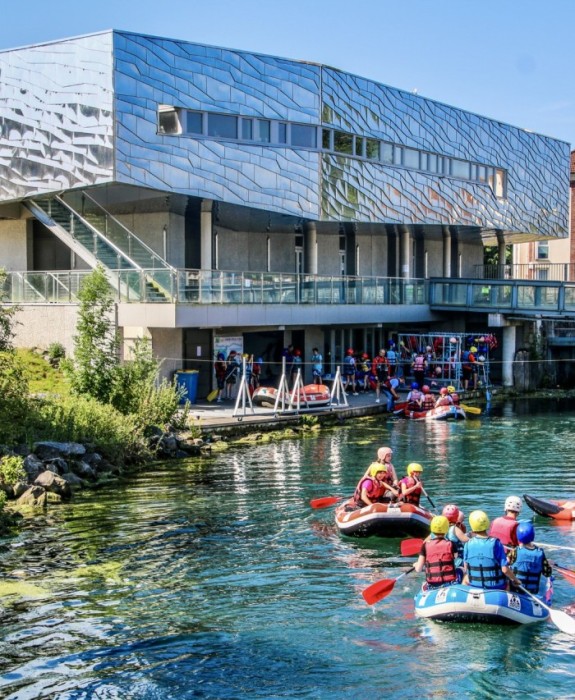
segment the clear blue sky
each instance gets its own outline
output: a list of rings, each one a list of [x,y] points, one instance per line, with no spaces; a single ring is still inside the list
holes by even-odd
[[[281,0],[96,0],[92,2],[80,0],[3,0],[0,15],[0,50],[110,29],[119,29],[323,63],[440,101],[575,144],[575,84],[572,65],[572,38],[575,31],[575,0]]]

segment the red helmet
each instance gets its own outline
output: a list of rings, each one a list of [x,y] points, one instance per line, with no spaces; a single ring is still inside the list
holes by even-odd
[[[296,349],[294,353],[295,356],[301,356],[301,350],[297,349]]]
[[[349,348],[346,352],[347,355],[353,355],[354,353],[354,352],[353,348]]]
[[[440,395],[444,396],[448,394],[448,391],[446,387],[442,387],[439,392],[440,394]]]
[[[369,355],[368,354],[364,352],[362,355],[362,359],[369,359]]]
[[[430,387],[428,385],[424,385],[422,388],[422,392],[425,394],[431,393],[430,392]]]
[[[446,517],[450,523],[457,523],[460,513],[458,507],[452,504],[448,504],[443,508],[442,515]]]

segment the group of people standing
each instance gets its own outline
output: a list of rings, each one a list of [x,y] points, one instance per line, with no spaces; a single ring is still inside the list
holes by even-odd
[[[245,376],[248,389],[253,392],[260,384],[260,378],[263,361],[261,357],[254,361],[254,356],[246,354],[240,355],[236,350],[231,350],[227,356],[222,352],[218,352],[214,366],[217,390],[218,391],[216,401],[219,403],[225,400],[229,400],[233,399],[234,388],[240,379],[245,368]]]

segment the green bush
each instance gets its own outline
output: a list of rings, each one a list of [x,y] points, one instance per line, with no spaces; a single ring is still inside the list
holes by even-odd
[[[50,364],[54,367],[59,367],[62,360],[64,360],[66,356],[65,349],[61,343],[55,342],[50,344],[47,350],[47,358]]]
[[[29,402],[28,397],[29,387],[24,367],[13,352],[0,352],[0,443],[9,444],[14,444],[26,434],[26,427],[29,417]]]
[[[0,515],[3,513],[4,507],[7,500],[7,496],[5,492],[2,490],[0,490]]]
[[[14,484],[19,481],[22,481],[26,479],[26,473],[23,465],[23,461],[22,457],[14,455],[0,457],[0,482],[7,484]]]

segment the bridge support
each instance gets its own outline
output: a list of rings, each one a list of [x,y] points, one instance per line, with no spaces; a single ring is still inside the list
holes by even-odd
[[[502,382],[504,387],[512,387],[514,383],[513,378],[513,366],[516,348],[516,326],[512,325],[508,325],[503,328],[502,357]]]

